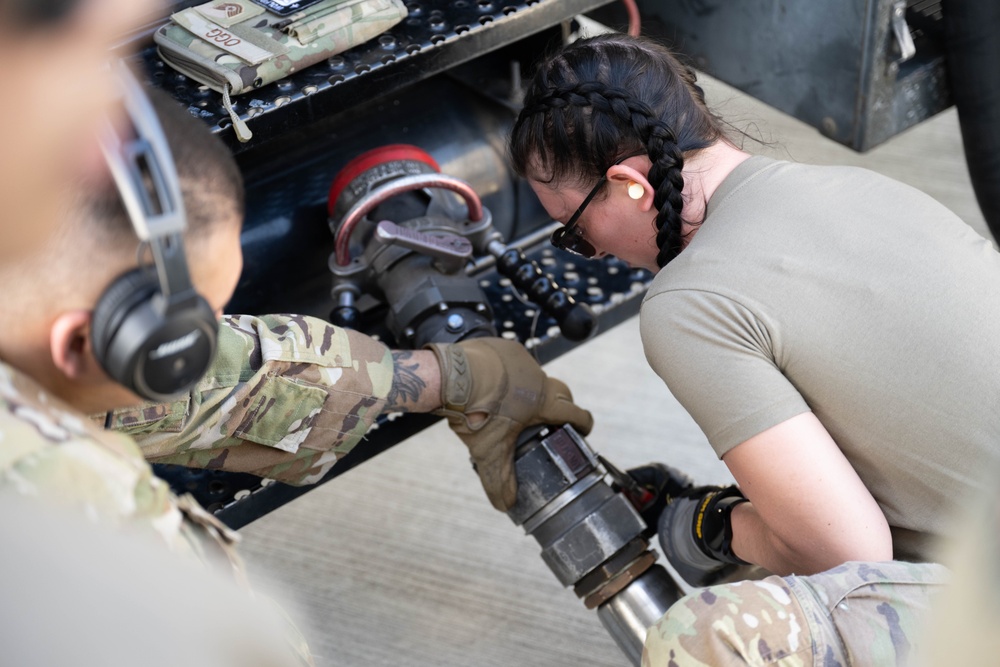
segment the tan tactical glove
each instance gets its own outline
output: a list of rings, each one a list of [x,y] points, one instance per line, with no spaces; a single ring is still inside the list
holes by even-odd
[[[517,488],[514,469],[514,453],[518,436],[527,426],[545,424],[555,425],[572,424],[583,436],[590,432],[594,421],[591,414],[575,405],[569,390],[561,381],[548,377],[527,350],[519,342],[498,338],[476,338],[452,344],[432,344],[428,346],[435,354],[440,364],[442,377],[442,407],[434,413],[446,417],[452,429],[466,444],[487,495],[496,510],[507,511],[515,504]]]

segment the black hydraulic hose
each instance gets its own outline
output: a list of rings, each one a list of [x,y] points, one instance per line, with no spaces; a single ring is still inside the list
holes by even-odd
[[[1000,3],[993,0],[945,0],[942,4],[942,16],[945,26],[945,40],[949,75],[953,96],[958,112],[966,158],[974,190],[987,224],[995,239],[1000,240]]]

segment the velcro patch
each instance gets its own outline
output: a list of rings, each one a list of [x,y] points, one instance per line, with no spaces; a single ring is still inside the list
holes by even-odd
[[[203,18],[197,14],[185,12],[174,16],[175,21],[204,41],[233,55],[250,64],[258,64],[265,61],[274,56],[271,52],[247,41],[237,36],[225,28]]]

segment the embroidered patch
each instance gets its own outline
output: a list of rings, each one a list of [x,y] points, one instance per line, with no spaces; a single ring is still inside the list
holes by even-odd
[[[210,18],[217,18],[210,15],[217,13],[221,16],[219,18],[231,19],[235,18],[244,13],[244,9],[242,5],[232,2],[223,2],[214,5],[208,8],[202,8],[201,12]]]

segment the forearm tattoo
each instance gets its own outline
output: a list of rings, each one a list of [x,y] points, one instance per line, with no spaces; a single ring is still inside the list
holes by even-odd
[[[396,350],[392,352],[394,363],[393,383],[387,398],[386,409],[409,413],[419,401],[427,386],[426,382],[419,375],[420,364],[413,357],[412,352]]]

